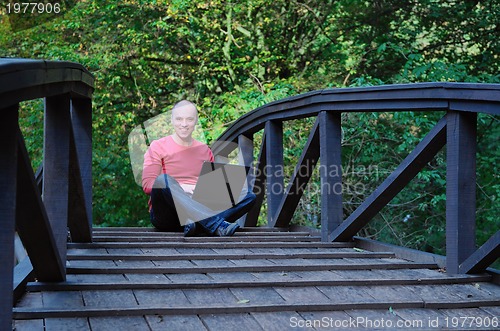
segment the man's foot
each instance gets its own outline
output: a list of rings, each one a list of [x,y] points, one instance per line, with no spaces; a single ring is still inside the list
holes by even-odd
[[[191,237],[196,235],[196,223],[189,223],[184,226],[184,237]]]
[[[224,221],[223,221],[216,230],[215,233],[216,235],[220,237],[227,236],[232,236],[239,227],[240,227],[238,223],[231,223]]]

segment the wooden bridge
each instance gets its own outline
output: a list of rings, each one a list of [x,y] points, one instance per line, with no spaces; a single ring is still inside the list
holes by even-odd
[[[246,165],[256,164],[252,185],[258,197],[256,206],[247,216],[243,228],[232,237],[184,237],[177,233],[161,233],[148,228],[92,228],[91,103],[94,79],[82,66],[73,63],[0,58],[0,109],[3,119],[0,123],[0,255],[3,267],[0,271],[0,330],[197,330],[237,330],[455,328],[498,329],[500,313],[499,273],[488,267],[498,258],[500,249],[500,230],[478,249],[475,242],[475,169],[477,112],[500,115],[500,85],[484,84],[430,83],[316,91],[268,104],[245,115],[233,124],[212,147],[215,155],[225,157],[238,145]],[[422,111],[441,110],[444,116],[390,176],[345,221],[342,216],[342,194],[325,191],[342,183],[342,178],[321,170],[321,231],[291,226],[290,221],[312,171],[299,171],[303,166],[311,170],[320,158],[323,169],[332,166],[341,167],[341,134],[340,113],[345,112],[392,112],[406,110]],[[434,156],[446,143],[447,149],[446,218],[446,256],[436,256],[355,236]],[[43,173],[34,175],[18,122],[18,103],[45,97]],[[286,191],[277,192],[271,188],[284,182],[273,170],[283,166],[283,123],[289,120],[315,116],[316,121]],[[14,237],[17,230],[29,257],[14,266]],[[260,206],[267,196],[268,227],[256,227]],[[258,160],[254,160],[253,134],[264,129]]]

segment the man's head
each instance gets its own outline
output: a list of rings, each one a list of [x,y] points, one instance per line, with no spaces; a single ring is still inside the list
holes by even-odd
[[[191,102],[186,100],[182,100],[174,105],[172,112],[171,120],[174,127],[175,133],[177,137],[184,141],[188,141],[190,140],[195,127],[198,121],[198,114],[196,106]]]

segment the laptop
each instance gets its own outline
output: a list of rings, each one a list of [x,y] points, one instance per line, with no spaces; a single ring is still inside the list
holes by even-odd
[[[248,174],[250,167],[239,165],[220,163],[205,161],[202,166],[199,178],[193,193],[192,198],[213,210],[226,210],[236,205],[239,201],[240,195],[246,183]]]

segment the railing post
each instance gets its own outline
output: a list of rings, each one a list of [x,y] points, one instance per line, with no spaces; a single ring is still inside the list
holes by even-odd
[[[251,168],[246,178],[247,182],[247,188],[250,189],[254,180],[254,174],[250,172],[254,170],[252,169],[253,163],[253,134],[249,137],[243,134],[238,136],[239,158],[239,164]],[[247,213],[238,220],[238,224],[241,226],[245,226],[247,215]]]
[[[267,166],[266,154],[266,136],[265,131],[262,137],[262,143],[260,147],[259,155],[255,167],[255,173],[253,174],[252,185],[252,190],[255,195],[256,193],[256,200],[254,206],[250,210],[246,216],[245,222],[245,226],[256,226],[258,222],[258,218],[260,214],[261,207],[264,199],[266,178],[265,175],[265,170]]]
[[[267,174],[267,202],[268,226],[274,227],[276,222],[276,213],[279,208],[284,191],[283,168],[283,135],[282,122],[278,120],[274,121],[267,121],[265,125],[266,143],[266,155],[267,165],[265,170]]]
[[[0,235],[0,264],[1,268],[0,273],[0,330],[12,330],[13,281],[14,257],[15,218],[16,200],[17,160],[17,148],[18,104],[7,108],[1,109],[2,117],[0,121],[0,224],[1,228]]]
[[[319,113],[320,121],[319,123],[320,160],[321,196],[321,233],[322,241],[327,241],[330,234],[341,224],[343,219],[342,198],[342,181],[341,158],[341,112],[336,113],[323,111]]]
[[[70,172],[69,203],[68,220],[73,242],[90,242],[92,239],[92,135],[92,118],[91,99],[71,99],[71,123],[72,132],[70,160]]]
[[[446,245],[447,273],[459,273],[459,265],[469,257],[475,250],[475,223],[476,201],[476,149],[477,113],[450,111],[447,114],[447,154],[446,199]]]
[[[68,232],[68,211],[69,169],[70,135],[70,98],[69,94],[52,97],[46,97],[45,102],[44,143],[43,176],[43,199],[49,221],[51,225],[55,241],[59,251],[60,256],[64,262],[66,258],[66,252]]]

